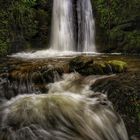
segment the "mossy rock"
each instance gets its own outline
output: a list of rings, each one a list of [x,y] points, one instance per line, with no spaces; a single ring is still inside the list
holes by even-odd
[[[33,83],[39,83],[50,82],[50,79],[51,79],[52,82],[52,79],[56,73],[59,75],[61,75],[65,72],[69,72],[69,67],[66,67],[68,64],[67,65],[62,63],[58,64],[57,62],[51,62],[43,60],[39,60],[34,62],[30,61],[24,62],[24,61],[15,65],[14,66],[11,70],[8,71],[9,77],[8,77],[11,82],[15,80],[19,80],[20,82],[21,78],[23,82],[24,81],[31,79]],[[52,78],[48,78],[48,77],[52,77]],[[13,67],[13,64],[12,65]]]
[[[125,72],[127,69],[127,63],[123,61],[115,60],[110,60],[112,61],[108,61],[107,64],[109,64],[111,66],[113,74],[114,73],[118,73]]]
[[[79,71],[77,70],[82,69],[88,66],[90,66],[88,65],[93,63],[93,59],[89,57],[85,56],[79,56],[74,58],[69,62],[70,70],[73,71]]]
[[[103,65],[99,63],[94,63],[90,65],[84,69],[81,69],[79,72],[84,75],[93,75],[94,73],[94,75],[98,74],[102,74],[100,75],[104,74]]]
[[[48,70],[43,72],[42,75],[42,76],[44,80],[44,82],[48,83],[52,82],[51,83],[56,81],[59,80],[60,76],[62,76],[63,72],[63,69],[57,68],[53,68],[55,69],[48,69]]]
[[[94,75],[98,74],[102,75],[104,74],[121,73],[126,71],[127,70],[127,66],[126,62],[117,60],[105,61],[98,61],[94,62],[93,58],[85,56],[80,56],[73,58],[70,62],[69,64],[70,68],[71,71],[75,71],[78,72],[83,75],[90,75],[94,74]]]

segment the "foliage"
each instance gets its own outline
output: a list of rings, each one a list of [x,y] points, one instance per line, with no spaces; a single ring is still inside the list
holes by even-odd
[[[109,51],[107,52],[114,51],[123,52],[130,53],[128,52],[139,53],[140,51],[140,45],[139,47],[140,39],[140,32],[138,24],[139,24],[140,18],[140,12],[139,14],[140,5],[139,0],[92,0],[93,7],[94,11],[93,10],[96,20],[96,25],[97,31],[96,35],[97,41],[98,46],[100,46],[99,49],[103,51]]]
[[[6,12],[2,9],[0,13],[0,17],[1,21],[0,24],[0,56],[3,55],[5,55],[6,54],[8,49],[8,45],[9,39],[7,38],[8,34],[8,27],[7,29],[8,25]]]
[[[50,17],[51,12],[51,8],[46,6],[50,5],[50,1],[44,0],[38,1],[40,0],[17,0],[7,1],[1,0],[0,3],[0,16],[1,20],[0,25],[0,55],[4,55],[8,53],[9,52],[15,52],[28,49],[37,47],[46,46],[48,42],[42,40],[45,40],[49,38],[49,32],[50,20],[52,19],[48,18],[48,16]],[[35,41],[39,42],[40,46],[35,42]]]

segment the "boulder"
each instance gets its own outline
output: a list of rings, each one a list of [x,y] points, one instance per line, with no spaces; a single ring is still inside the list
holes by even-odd
[[[110,65],[111,69],[112,67],[112,72],[114,73],[118,73],[125,72],[127,69],[127,63],[123,61],[115,60],[110,60],[112,61],[108,61],[107,64]]]
[[[73,58],[69,63],[71,73],[72,72],[78,72],[83,75],[94,75],[92,74],[97,75],[97,74],[101,75],[105,74],[120,73],[125,72],[127,70],[127,66],[126,62],[121,61],[117,60],[105,61],[94,61],[93,58],[85,56],[80,56]]]
[[[87,67],[91,64],[93,63],[93,59],[91,57],[83,56],[80,56],[76,57],[71,60],[70,61],[69,63],[70,67],[70,71],[78,71]]]

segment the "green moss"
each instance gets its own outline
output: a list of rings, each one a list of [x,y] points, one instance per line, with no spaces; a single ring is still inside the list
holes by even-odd
[[[127,63],[122,61],[116,60],[110,60],[112,61],[108,61],[108,64],[112,67],[112,71],[119,73],[126,71],[127,67]]]
[[[92,57],[79,56],[74,58],[70,61],[70,67],[71,71],[75,71],[78,72],[83,75],[102,74],[100,75],[104,74],[117,73],[120,73],[126,71],[127,67],[127,66],[126,62],[121,61],[117,60],[106,61],[102,60],[104,61],[94,61]]]

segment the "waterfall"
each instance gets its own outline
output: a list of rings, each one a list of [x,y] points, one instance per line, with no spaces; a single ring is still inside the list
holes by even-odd
[[[74,51],[74,47],[75,45],[74,41],[73,28],[73,18],[72,1],[70,0],[54,0],[53,5],[53,12],[52,25],[52,29],[51,44],[51,48],[55,50],[68,51]]]
[[[77,26],[78,31],[77,31],[76,35],[75,35],[74,26],[74,20],[73,0],[54,0],[53,4],[53,8],[52,27],[51,45],[51,49],[55,50],[68,51],[75,51],[77,47],[78,48],[77,51],[82,52],[96,52],[95,41],[95,25],[92,12],[92,8],[91,1],[89,0],[78,0],[76,5],[77,17],[76,22],[78,23]],[[75,36],[77,36],[78,40],[77,42],[75,41],[74,36]]]
[[[96,52],[95,41],[95,23],[93,18],[92,9],[91,1],[89,0],[78,0],[77,3],[77,7],[78,23],[78,51],[87,52]]]
[[[51,35],[50,44],[50,48],[45,50],[42,50],[34,52],[28,52],[26,53],[24,52],[13,54],[12,57],[24,58],[29,59],[39,58],[54,57],[61,57],[77,55],[81,54],[81,52],[85,53],[86,52],[95,54],[97,51],[96,52],[95,39],[95,24],[93,16],[92,9],[91,1],[89,0],[53,0],[52,20]]]

